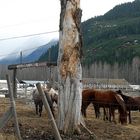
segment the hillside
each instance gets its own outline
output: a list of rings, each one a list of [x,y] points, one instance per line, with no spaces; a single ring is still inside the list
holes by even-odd
[[[132,3],[126,3],[115,7],[111,10],[102,16],[90,19],[82,24],[84,43],[84,54],[85,58],[84,60],[84,64],[90,64],[96,61],[96,62],[100,61],[105,62],[112,64],[116,62],[121,63],[131,62],[134,57],[136,56],[140,56],[140,39],[139,41],[140,35],[140,1],[137,0]]]
[[[131,2],[115,6],[115,7],[106,13],[102,16],[95,17],[88,20],[82,23],[83,43],[83,51],[84,55],[83,57],[83,61],[82,61],[84,65],[89,65],[95,62],[97,62],[101,61],[102,63],[106,62],[110,64],[114,64],[115,62],[122,63],[130,62],[131,64],[132,59],[136,56],[140,56],[140,0],[135,0],[135,1],[131,3]],[[59,50],[53,48],[53,50],[51,50],[51,54],[54,60],[54,56],[55,56],[55,60],[57,59],[56,50]],[[43,57],[47,59],[48,52]],[[41,56],[39,60],[43,60]],[[54,49],[55,53],[52,53]],[[55,46],[56,48],[59,46]]]

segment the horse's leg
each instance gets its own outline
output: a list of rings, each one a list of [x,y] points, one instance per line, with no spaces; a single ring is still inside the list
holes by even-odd
[[[105,108],[103,106],[103,119],[105,122]]]
[[[97,116],[99,119],[100,115],[100,107],[98,103],[97,110]]]
[[[51,111],[54,118],[55,118],[54,110],[55,111],[53,104],[53,100],[52,103],[50,106]]]
[[[97,105],[93,105],[94,107],[95,117],[97,118],[96,106]]]
[[[120,113],[119,113],[119,117],[118,117],[118,123],[121,123],[121,119],[120,119]],[[119,111],[118,111],[119,112]]]
[[[41,117],[42,112],[43,108],[43,102],[40,102],[39,105],[39,116]]]
[[[110,105],[109,107],[109,120],[111,123],[111,116],[112,110],[110,109],[112,109]]]
[[[37,116],[38,114],[38,103],[35,103],[36,113]]]
[[[53,112],[52,112],[55,119],[55,113],[57,110],[57,101],[54,100],[53,103]]]
[[[53,117],[55,117],[54,113],[54,109],[53,104],[55,100],[54,98],[47,93],[45,94],[50,107],[51,111],[53,115]],[[56,101],[57,103],[57,100]]]
[[[121,124],[126,124],[127,122],[127,112],[125,111],[120,107],[118,108],[119,112],[119,119]]]
[[[100,108],[98,104],[97,109],[97,116],[99,119],[100,115]]]
[[[113,121],[116,125],[115,114],[115,109],[113,107],[111,110],[111,114],[113,118]]]
[[[108,120],[108,108],[104,107],[103,108],[103,118],[104,122],[106,120]]]
[[[88,106],[90,103],[89,101],[84,101],[86,102],[82,102],[82,104],[81,111],[83,116],[86,117],[86,110]]]
[[[128,114],[129,120],[129,124],[133,123],[132,122],[131,117],[131,112],[130,108]]]
[[[103,108],[103,119],[105,122],[106,118],[106,111],[104,106]]]
[[[86,117],[86,108],[87,108],[85,104],[82,103],[81,111],[83,116]]]
[[[105,119],[108,120],[109,120],[109,108],[105,108]]]
[[[95,117],[98,118],[99,118],[100,113],[99,106],[97,104],[93,104],[95,113]]]

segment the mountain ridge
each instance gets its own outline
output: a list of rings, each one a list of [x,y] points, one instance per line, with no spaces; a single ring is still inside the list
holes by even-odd
[[[18,55],[11,56],[11,55],[8,57],[6,57],[0,60],[0,64],[9,64],[7,65],[12,64],[16,64],[25,63],[29,63],[33,62],[38,61],[38,60],[42,54],[43,55],[46,51],[47,53],[47,51],[51,46],[55,45],[58,41],[57,39],[53,39],[51,40],[47,43],[46,44],[35,48],[29,49],[28,48],[28,53],[24,53],[24,56],[21,50],[21,53],[20,51]],[[30,50],[30,53],[29,51]]]

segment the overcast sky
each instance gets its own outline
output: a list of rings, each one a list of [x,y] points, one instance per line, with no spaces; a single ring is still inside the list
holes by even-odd
[[[47,34],[39,36],[29,37],[17,39],[3,40],[1,40],[2,39],[20,36],[35,34],[54,31],[58,31],[59,29],[60,4],[60,0],[0,0],[0,56],[4,55],[12,51],[12,52],[17,50],[18,51],[27,48],[26,44],[30,44],[30,47],[35,47],[48,40],[52,38],[52,36],[59,36],[56,32],[51,34]],[[84,21],[90,18],[95,16],[102,15],[111,9],[115,6],[122,3],[135,1],[133,0],[81,0],[82,17],[82,21]]]

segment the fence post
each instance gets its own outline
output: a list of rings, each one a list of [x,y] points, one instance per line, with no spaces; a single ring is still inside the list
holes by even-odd
[[[39,83],[36,84],[38,90],[41,95],[43,102],[44,106],[48,113],[50,118],[52,121],[51,120],[52,124],[52,125],[54,129],[55,135],[55,139],[58,140],[62,140],[62,139],[59,132],[55,121],[52,113],[48,102],[43,91],[41,87],[41,84]]]
[[[13,72],[13,97],[16,98],[17,98],[17,83],[16,79],[17,75],[17,69],[14,69]]]
[[[17,136],[19,140],[22,140],[20,133],[18,122],[16,110],[15,100],[14,99],[13,92],[10,82],[11,84],[10,79],[10,78],[7,74],[6,76],[8,87],[8,89],[9,91],[11,104],[13,116],[14,116],[15,130],[16,130]]]

